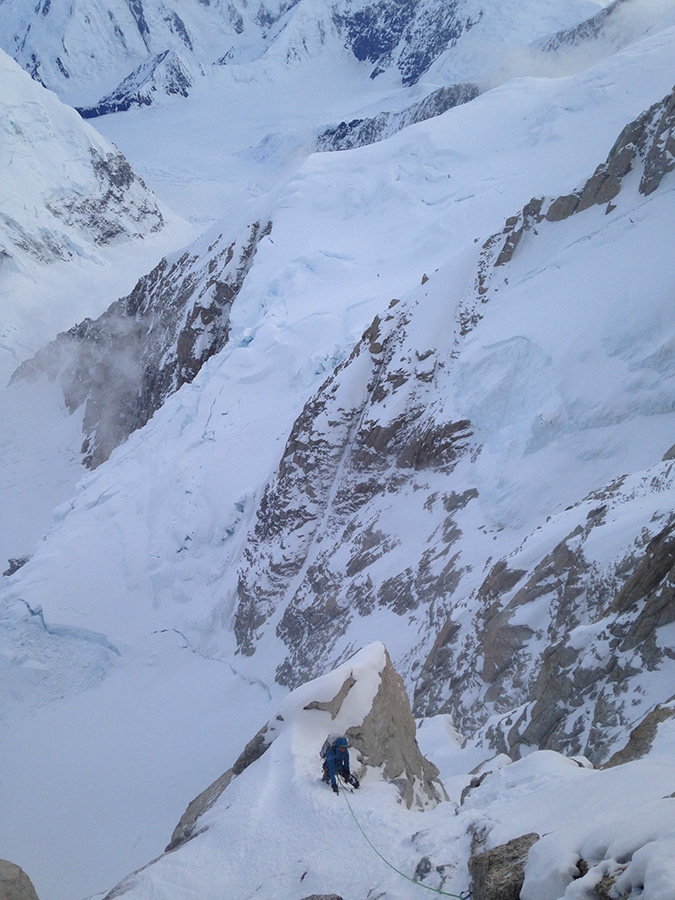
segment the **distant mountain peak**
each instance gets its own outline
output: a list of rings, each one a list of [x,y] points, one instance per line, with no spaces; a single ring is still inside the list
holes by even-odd
[[[194,79],[184,61],[173,50],[166,50],[144,62],[120,83],[116,89],[101,99],[94,106],[77,109],[84,118],[89,118],[127,110],[131,107],[149,105],[158,97],[177,95],[186,97]]]

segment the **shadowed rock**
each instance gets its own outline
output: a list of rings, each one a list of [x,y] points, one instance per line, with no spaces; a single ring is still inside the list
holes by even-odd
[[[5,860],[0,860],[0,900],[38,900],[38,896],[32,883],[28,875],[17,865]]]
[[[529,833],[492,849],[473,855],[469,860],[469,868],[472,880],[472,900],[520,900],[520,894],[524,880],[524,870],[529,850],[540,837],[537,833]]]
[[[675,708],[659,705],[656,709],[649,713],[641,723],[632,731],[625,747],[612,755],[602,768],[608,768],[616,766],[642,758],[649,753],[661,723],[675,717]]]

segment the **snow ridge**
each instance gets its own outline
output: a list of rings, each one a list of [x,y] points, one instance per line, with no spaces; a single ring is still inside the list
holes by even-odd
[[[186,97],[194,80],[186,65],[174,51],[166,50],[143,63],[121,82],[115,90],[101,99],[95,106],[77,109],[84,119],[126,110],[133,106],[151,105],[154,101],[157,95],[178,95]]]

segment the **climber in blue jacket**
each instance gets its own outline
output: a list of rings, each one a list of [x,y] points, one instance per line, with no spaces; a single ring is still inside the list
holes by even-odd
[[[355,788],[359,788],[359,782],[357,778],[350,773],[350,764],[348,748],[348,741],[343,735],[334,740],[326,752],[323,765],[323,779],[326,783],[330,783],[332,789],[336,794],[339,792],[336,777],[338,775]]]

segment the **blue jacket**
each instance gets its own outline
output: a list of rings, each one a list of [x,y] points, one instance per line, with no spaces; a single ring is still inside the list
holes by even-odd
[[[326,755],[325,760],[330,780],[331,786],[336,785],[336,775],[341,774],[348,778],[350,771],[350,764],[347,740],[343,737],[337,739],[334,746],[329,749]]]

